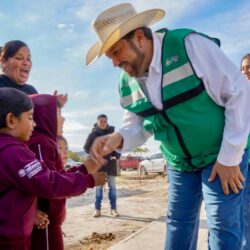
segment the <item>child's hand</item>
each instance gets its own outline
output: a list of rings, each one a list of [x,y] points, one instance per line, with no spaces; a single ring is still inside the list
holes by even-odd
[[[91,158],[91,156],[88,156],[83,162],[83,163],[86,167],[88,171],[88,173],[93,173],[99,170],[102,166],[103,165],[98,164],[92,160],[94,159]],[[104,160],[105,162],[103,163],[106,163],[106,161]]]
[[[105,183],[107,179],[107,173],[103,172],[96,172],[92,174],[94,178],[95,182],[95,186],[103,186]]]
[[[36,225],[38,229],[44,229],[48,226],[49,222],[48,215],[40,210],[37,210],[34,224]]]
[[[66,94],[58,94],[58,92],[56,89],[53,94],[53,95],[57,96],[57,99],[60,104],[61,108],[63,108],[65,104],[68,100],[68,95]]]

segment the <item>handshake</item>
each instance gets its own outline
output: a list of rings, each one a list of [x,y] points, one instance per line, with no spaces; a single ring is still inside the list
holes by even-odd
[[[83,162],[86,167],[88,171],[88,172],[92,174],[95,180],[95,186],[99,186],[104,185],[107,180],[107,174],[103,172],[98,172],[99,169],[107,163],[107,161],[103,158],[104,156],[109,154],[117,149],[121,149],[122,147],[123,142],[123,138],[118,132],[114,132],[114,133],[103,136],[97,137],[93,143],[91,147],[90,155]]]
[[[97,171],[105,164],[101,165],[96,163],[93,159],[91,155],[89,155],[83,162],[83,163],[87,169],[87,170],[90,175],[91,173],[93,177],[95,182],[95,186],[103,186],[107,180],[107,173],[103,172],[101,172]]]

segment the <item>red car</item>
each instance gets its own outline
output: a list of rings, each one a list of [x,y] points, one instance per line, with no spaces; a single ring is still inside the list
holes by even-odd
[[[139,163],[145,158],[141,157],[131,156],[127,156],[125,157],[121,157],[119,161],[119,165],[120,169],[125,170],[138,170],[139,168]]]

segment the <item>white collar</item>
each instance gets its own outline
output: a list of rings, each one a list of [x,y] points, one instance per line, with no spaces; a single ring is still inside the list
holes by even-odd
[[[148,75],[152,72],[154,72],[157,74],[161,74],[161,58],[162,46],[162,42],[164,35],[164,33],[153,33],[153,55],[149,68],[149,74],[148,72],[143,74],[141,77],[137,78],[139,80],[143,80],[147,79]]]
[[[157,73],[161,73],[161,62],[162,46],[162,42],[164,35],[164,33],[153,33],[153,51],[154,51],[152,60],[150,65],[150,69],[155,71]]]

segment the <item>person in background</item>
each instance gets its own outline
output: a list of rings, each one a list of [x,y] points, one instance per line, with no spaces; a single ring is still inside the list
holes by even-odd
[[[110,201],[111,211],[111,215],[116,217],[120,215],[117,210],[117,198],[116,191],[115,178],[117,175],[117,160],[120,156],[120,154],[114,151],[105,156],[105,160],[108,162],[99,170],[107,173],[108,178],[107,180],[109,189],[108,196]],[[90,153],[90,149],[94,141],[97,137],[110,134],[114,132],[114,127],[109,125],[107,116],[104,114],[100,114],[97,118],[97,123],[95,123],[91,133],[89,134],[87,138],[84,146],[84,150],[88,153]],[[101,217],[101,205],[103,197],[103,186],[98,186],[100,187],[96,187],[95,205],[95,209],[93,217]]]
[[[56,172],[65,172],[63,163],[58,148],[57,137],[63,135],[63,128],[64,118],[61,113],[61,105],[56,96],[45,94],[38,94],[32,95],[30,97],[34,105],[34,119],[36,126],[27,144],[29,146],[30,150],[34,152],[36,156],[40,161],[45,163],[48,168]],[[64,250],[63,242],[62,225],[66,215],[66,198],[64,197],[56,199],[50,199],[40,196],[38,198],[38,209],[46,213],[50,222],[48,226],[48,235],[46,230],[39,230],[35,226],[32,233],[31,246],[31,250],[42,250],[46,249],[46,244],[48,244],[50,250]],[[105,173],[101,172],[96,172],[98,164],[96,165],[90,160],[82,162],[84,163],[78,167],[70,168],[66,173],[68,174],[81,171],[87,174],[86,177],[85,185],[89,185],[94,178],[96,186],[103,185],[106,177]],[[87,168],[84,166],[92,166],[93,169]]]
[[[0,88],[0,177],[0,191],[1,195],[0,204],[0,250],[7,250],[13,249],[18,250],[30,250],[31,233],[32,233],[37,207],[37,197],[52,198],[60,198],[79,195],[85,192],[88,188],[92,188],[97,185],[103,185],[105,182],[105,174],[101,178],[102,173],[93,174],[89,174],[88,168],[97,171],[99,166],[90,162],[84,166],[79,167],[79,171],[72,173],[68,173],[55,171],[51,171],[44,161],[39,161],[34,154],[25,144],[29,139],[36,124],[33,119],[33,104],[29,97],[21,91],[11,88]],[[51,250],[59,250],[59,248],[48,248]],[[43,241],[38,243],[44,246]],[[46,246],[41,249],[48,249]]]
[[[67,164],[67,162],[69,158],[68,151],[68,145],[67,141],[65,137],[61,135],[60,134],[57,138],[59,153],[60,153],[63,164],[65,167]]]
[[[247,175],[245,187],[243,199],[244,205],[243,209],[244,217],[244,235],[243,250],[249,250],[250,248],[250,160],[249,158],[248,169],[248,173]],[[244,56],[241,61],[241,71],[242,73],[250,83],[250,54],[248,54]]]
[[[118,131],[108,135],[96,138],[90,152],[97,162],[103,159],[103,155],[118,149],[125,151],[132,149],[142,144],[152,135],[161,142],[161,150],[169,165],[168,171],[169,181],[167,226],[165,250],[191,249],[196,230],[195,224],[199,219],[201,200],[205,202],[209,236],[208,241],[209,249],[225,249],[230,250],[241,249],[243,240],[243,191],[247,170],[249,150],[248,138],[250,129],[250,86],[238,69],[222,51],[219,47],[219,40],[191,29],[177,29],[173,30],[164,28],[154,32],[148,27],[164,17],[164,9],[151,9],[138,13],[131,3],[124,3],[112,7],[100,13],[91,24],[98,37],[97,41],[88,51],[86,57],[86,67],[90,65],[104,54],[110,59],[114,67],[118,67],[122,69],[119,81],[120,102],[125,111],[123,126]]]
[[[247,80],[250,80],[250,54],[248,54],[244,56],[241,61],[241,71],[245,76]]]

